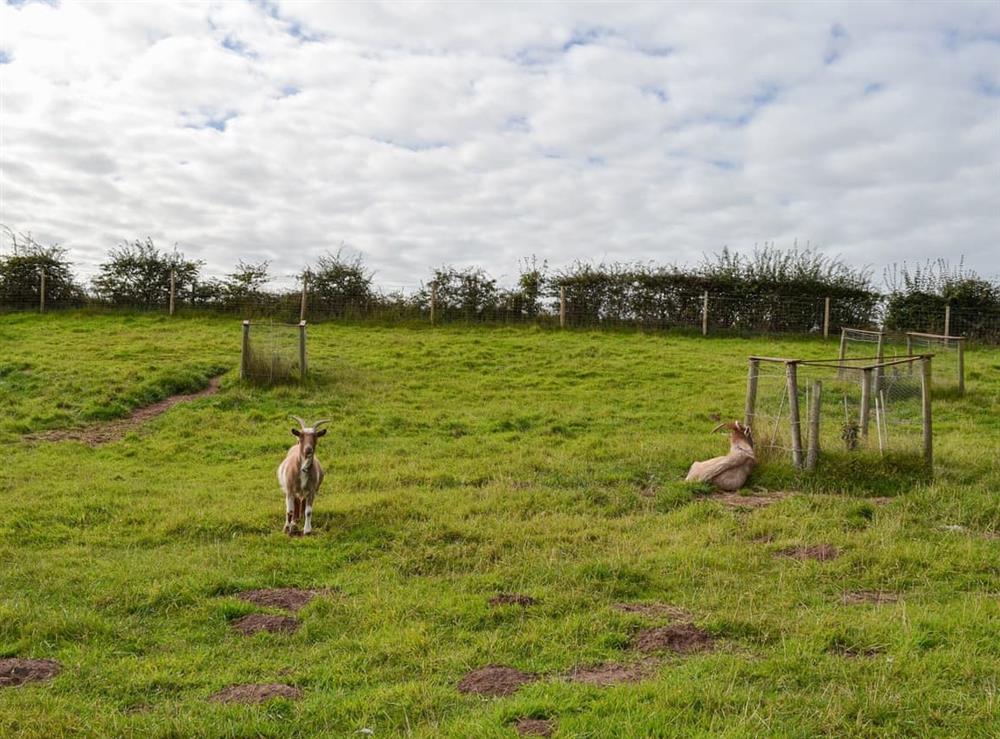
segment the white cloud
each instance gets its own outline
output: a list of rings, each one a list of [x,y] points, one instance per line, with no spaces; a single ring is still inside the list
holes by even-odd
[[[535,254],[559,266],[578,258],[689,262],[724,245],[745,249],[762,240],[810,242],[860,265],[965,254],[967,264],[990,276],[1000,271],[1000,14],[995,3],[743,4],[363,4],[266,1],[255,3],[28,3],[0,8],[0,164],[0,222],[68,246],[82,271],[89,273],[115,243],[145,236],[207,261],[210,273],[223,273],[239,260],[271,259],[276,274],[287,275],[343,242],[362,252],[382,284],[413,286],[440,263],[480,264],[496,275],[513,275],[519,257]]]

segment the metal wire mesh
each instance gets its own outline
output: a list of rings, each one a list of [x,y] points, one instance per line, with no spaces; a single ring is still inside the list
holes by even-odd
[[[300,359],[300,325],[270,322],[250,323],[243,361],[243,378],[259,384],[275,384],[297,379],[302,375]]]
[[[914,333],[908,333],[906,337],[913,354],[919,354],[926,353],[935,355],[932,364],[932,380],[934,388],[951,390],[958,389],[964,389],[964,359],[961,355],[964,348],[962,345],[963,339],[951,336]]]
[[[804,462],[809,453],[810,419],[815,397],[818,411],[817,445],[820,456],[862,454],[884,457],[889,456],[919,457],[924,452],[920,357],[904,358],[875,364],[870,358],[821,361],[795,361],[795,393],[789,393],[789,366],[786,362],[762,360],[751,365],[756,381],[753,426],[757,456],[762,461],[793,461],[797,450]],[[797,441],[792,404],[793,397],[797,400],[798,422]]]

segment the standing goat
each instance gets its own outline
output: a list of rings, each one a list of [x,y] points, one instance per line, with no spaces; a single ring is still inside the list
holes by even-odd
[[[730,450],[727,455],[700,462],[693,463],[686,478],[687,481],[699,481],[711,483],[723,491],[737,491],[744,485],[756,463],[751,428],[736,421],[722,424],[713,429],[713,433],[724,428],[730,430]]]
[[[304,421],[296,416],[289,416],[299,423],[300,429],[292,428],[290,432],[300,440],[289,449],[277,472],[280,487],[285,494],[286,510],[286,520],[283,531],[291,536],[297,522],[304,517],[302,533],[307,536],[312,530],[311,522],[313,502],[325,475],[319,460],[314,456],[318,438],[326,434],[327,429],[320,429],[321,425],[328,423],[329,419],[317,421],[312,427],[308,427]]]

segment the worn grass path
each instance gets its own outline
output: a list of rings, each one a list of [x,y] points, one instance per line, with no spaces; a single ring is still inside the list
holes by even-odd
[[[693,458],[718,454],[725,440],[708,434],[714,415],[741,415],[748,353],[828,356],[833,342],[455,327],[440,329],[321,325],[310,328],[310,383],[259,391],[236,381],[240,324],[234,320],[57,314],[0,316],[0,655],[58,659],[64,669],[51,683],[0,689],[0,736],[347,736],[512,737],[517,717],[551,718],[558,736],[984,736],[1000,734],[1000,350],[974,349],[968,353],[969,395],[936,404],[938,474],[931,485],[855,469],[810,482],[776,466],[758,471],[753,485],[800,493],[753,512],[732,510],[680,481]],[[638,629],[671,621],[613,607],[632,601],[655,601],[682,608],[716,639],[716,651],[664,657],[642,682],[607,687],[572,683],[559,677],[577,667],[642,659],[628,646]],[[334,419],[318,451],[330,474],[316,505],[314,537],[290,539],[280,534],[283,505],[273,472],[290,442],[286,413]],[[27,443],[22,434],[121,416],[134,407],[197,388],[224,370],[221,393],[177,406],[122,439],[93,449],[79,442]],[[303,625],[292,634],[239,635],[229,624],[248,613],[271,612],[232,597],[239,590],[273,586],[333,588],[338,594],[316,599],[296,614]],[[488,699],[456,691],[468,670],[499,663],[544,676],[509,697]],[[285,682],[303,690],[303,698],[253,707],[220,705],[207,698],[227,685]],[[836,546],[840,556],[824,562],[775,556],[787,547]],[[898,602],[842,604],[842,594],[863,589],[899,594]],[[530,594],[537,605],[489,607],[498,592]]]

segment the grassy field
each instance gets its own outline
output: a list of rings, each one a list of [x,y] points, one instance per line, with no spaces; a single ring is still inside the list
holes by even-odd
[[[0,317],[0,657],[55,658],[64,668],[51,683],[0,689],[0,736],[329,736],[508,737],[518,716],[550,719],[562,737],[771,736],[990,736],[1000,731],[1000,351],[974,348],[967,355],[969,394],[935,404],[937,475],[932,483],[858,467],[801,479],[781,464],[758,469],[751,485],[796,493],[759,511],[732,510],[682,481],[691,460],[721,453],[726,440],[709,434],[715,416],[741,416],[748,354],[828,356],[834,342],[458,327],[440,329],[321,325],[310,328],[310,382],[267,390],[243,386],[237,378],[240,323],[226,319],[66,315]],[[564,676],[575,667],[642,660],[631,644],[638,630],[670,621],[615,609],[622,602],[659,602],[681,608],[716,640],[714,651],[661,657],[645,681],[604,687],[570,682]],[[317,452],[329,473],[316,505],[314,536],[292,539],[281,534],[284,503],[273,472],[291,442],[287,414],[334,419]],[[221,393],[175,407],[117,441],[94,448],[77,441],[26,442],[24,434],[109,420],[170,394],[197,389],[223,371]],[[247,613],[267,611],[234,597],[240,590],[280,586],[332,589],[297,613],[303,624],[295,634],[239,635],[230,624]],[[456,690],[466,672],[493,663],[541,675],[510,697],[485,698]],[[284,682],[302,689],[302,698],[249,706],[212,703],[208,696],[231,684]],[[840,557],[823,562],[775,556],[789,546],[836,546]],[[899,596],[897,603],[844,605],[844,592],[881,590]],[[532,607],[488,605],[497,592],[523,593],[538,600]]]

